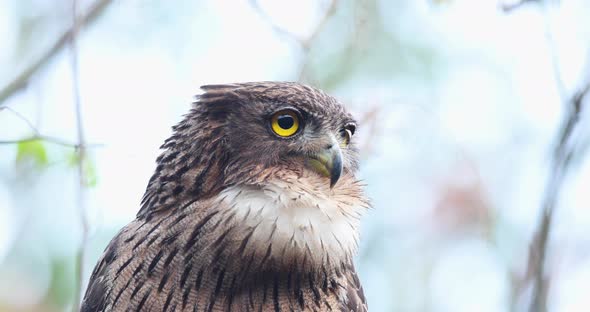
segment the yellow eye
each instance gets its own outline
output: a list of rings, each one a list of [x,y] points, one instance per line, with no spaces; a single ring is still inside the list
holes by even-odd
[[[278,135],[282,137],[288,137],[294,135],[298,131],[299,127],[299,120],[297,115],[295,112],[288,110],[283,110],[276,113],[272,116],[271,123],[272,130]]]

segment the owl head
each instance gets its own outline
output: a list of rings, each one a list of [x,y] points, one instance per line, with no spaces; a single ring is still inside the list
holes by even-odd
[[[247,83],[202,86],[204,93],[198,96],[191,110],[178,125],[173,127],[173,134],[161,147],[164,151],[157,160],[157,168],[148,185],[138,217],[149,217],[155,212],[169,209],[184,202],[210,197],[229,187],[237,185],[261,185],[270,179],[309,177],[318,185],[309,185],[327,192],[339,187],[339,180],[346,179],[353,182],[357,170],[358,154],[353,138],[357,125],[354,119],[336,99],[315,88],[291,82],[257,82]]]

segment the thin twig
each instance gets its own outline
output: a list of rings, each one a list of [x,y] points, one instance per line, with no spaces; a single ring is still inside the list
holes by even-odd
[[[257,0],[250,0],[249,2],[251,7],[255,10],[258,15],[262,18],[272,27],[273,31],[280,35],[295,41],[300,45],[303,46],[304,38],[301,38],[280,26],[273,22],[271,18],[260,6]]]
[[[567,111],[562,121],[562,126],[556,135],[556,139],[549,178],[546,185],[542,206],[542,211],[540,220],[530,245],[526,269],[524,276],[516,277],[514,288],[514,300],[526,289],[526,284],[533,283],[531,300],[529,308],[529,312],[547,312],[547,296],[551,281],[546,271],[546,261],[548,250],[548,244],[553,222],[553,217],[561,192],[564,181],[571,168],[571,160],[577,151],[574,134],[580,118],[586,96],[590,93],[590,81],[573,96],[568,96],[566,88],[562,78],[556,44],[553,35],[548,1],[536,0],[522,0],[514,4],[503,6],[504,12],[510,12],[527,3],[536,2],[543,5],[544,23],[544,28],[547,46],[549,53],[554,77],[560,98]]]
[[[555,40],[552,27],[549,4],[545,2],[546,3],[542,3],[543,11],[544,28],[546,45],[551,59],[551,64],[557,89],[562,103],[566,103],[568,100],[568,96],[564,81],[563,81],[561,72],[559,64],[559,58],[557,50],[557,46]]]
[[[304,53],[303,60],[300,67],[297,80],[301,82],[305,79],[309,61],[309,56],[312,44],[324,28],[328,21],[336,12],[339,0],[331,0],[329,5],[324,14],[310,35],[305,38],[302,38],[296,35],[274,23],[268,14],[261,8],[256,0],[250,0],[250,3],[253,9],[271,26],[274,31],[280,35],[291,39],[299,44]]]
[[[57,138],[39,135],[35,135],[37,136],[33,136],[21,139],[11,140],[0,140],[0,145],[25,143],[36,141],[43,141],[47,142],[66,147],[78,149],[78,145],[74,143],[68,142]]]
[[[338,0],[332,0],[324,15],[322,17],[314,30],[306,40],[301,43],[302,48],[304,52],[304,59],[300,67],[300,68],[297,80],[302,83],[306,79],[307,71],[309,66],[311,46],[314,41],[324,28],[330,18],[335,14],[338,4]]]
[[[371,108],[363,114],[360,119],[359,123],[368,127],[368,130],[364,130],[367,132],[367,135],[359,150],[363,152],[364,155],[369,155],[372,153],[374,140],[373,140],[377,134],[378,127],[377,126],[377,122],[380,112],[381,106],[376,106]]]
[[[17,92],[27,86],[32,76],[36,73],[55,56],[58,52],[62,50],[66,44],[70,41],[73,32],[72,29],[68,29],[44,52],[33,62],[21,72],[10,82],[0,90],[0,103],[5,101]],[[113,0],[97,0],[91,8],[80,19],[80,26],[89,25],[99,17],[104,10]]]
[[[539,0],[522,0],[515,3],[501,3],[500,5],[500,9],[504,11],[504,13],[510,13],[515,10],[520,8],[524,5],[529,3],[541,1]]]
[[[572,107],[575,113],[579,116],[582,110],[582,106],[584,101],[586,97],[590,92],[590,81],[588,81],[585,87],[581,88],[579,92],[573,96],[572,101],[573,107]]]
[[[28,119],[23,115],[19,112],[8,106],[2,105],[4,106],[0,106],[0,111],[5,110],[9,111],[20,119],[27,124],[27,125],[33,133],[33,135],[25,138],[9,140],[0,140],[0,145],[12,144],[16,144],[37,141],[43,141],[62,146],[72,148],[78,149],[79,147],[78,143],[71,142],[58,138],[41,134],[37,127]],[[103,146],[102,144],[86,144],[85,147],[98,147]]]
[[[36,126],[29,120],[23,115],[17,111],[12,108],[8,106],[0,106],[0,111],[5,110],[9,111],[23,121],[28,125],[30,129],[34,131],[37,136],[39,133]]]
[[[578,124],[582,110],[583,103],[590,90],[590,83],[575,95],[571,99],[568,103],[568,113],[564,119],[562,128],[558,135],[558,138],[552,163],[552,170],[546,187],[541,220],[531,246],[529,254],[529,271],[534,281],[532,300],[529,312],[547,311],[546,303],[550,280],[546,275],[545,268],[549,237],[551,231],[554,211],[558,201],[564,180],[570,169],[571,159],[575,150],[575,143],[573,142],[573,135]]]
[[[80,310],[82,285],[84,273],[84,261],[89,229],[88,219],[86,213],[86,200],[85,196],[86,186],[86,174],[84,165],[86,161],[86,150],[84,132],[82,117],[82,111],[79,87],[79,73],[77,43],[77,36],[80,26],[80,22],[78,18],[77,8],[78,4],[76,0],[72,0],[72,12],[73,24],[71,32],[70,49],[70,59],[72,74],[72,83],[76,120],[78,147],[78,156],[77,160],[78,174],[78,183],[77,202],[80,215],[80,219],[82,230],[81,241],[76,260],[76,279],[75,298],[73,306],[73,312]]]
[[[322,31],[330,18],[334,15],[338,6],[338,0],[331,0],[329,5],[324,14],[316,26],[314,30],[302,43],[302,45],[305,50],[309,50],[311,47],[311,45]]]

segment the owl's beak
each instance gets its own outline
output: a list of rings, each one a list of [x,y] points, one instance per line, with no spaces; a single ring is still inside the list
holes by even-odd
[[[324,176],[330,178],[330,189],[334,186],[339,179],[341,175],[343,167],[342,158],[342,153],[340,148],[336,141],[332,143],[332,144],[320,151],[308,157],[307,162],[308,166],[315,171]]]

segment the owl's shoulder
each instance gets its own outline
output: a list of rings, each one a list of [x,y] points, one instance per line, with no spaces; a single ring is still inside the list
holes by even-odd
[[[130,285],[129,285],[137,268],[138,262],[133,260],[140,258],[145,251],[144,248],[139,248],[138,239],[142,233],[143,228],[149,226],[149,222],[143,222],[136,220],[122,228],[109,243],[105,249],[93,271],[81,306],[81,312],[100,311],[110,311],[116,299],[119,299]]]

